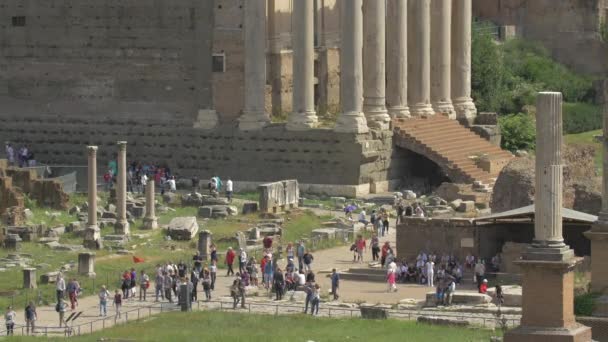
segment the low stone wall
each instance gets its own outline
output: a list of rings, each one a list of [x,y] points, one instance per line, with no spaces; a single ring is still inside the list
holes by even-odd
[[[595,317],[577,316],[576,319],[577,322],[592,328],[592,337],[594,341],[604,342],[608,342],[608,317]]]

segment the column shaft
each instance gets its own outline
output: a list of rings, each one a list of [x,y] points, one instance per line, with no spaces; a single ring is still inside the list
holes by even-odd
[[[458,120],[463,121],[472,122],[477,114],[477,110],[471,96],[471,48],[472,0],[453,0],[452,4],[453,8],[452,23],[452,83],[451,92],[453,105],[455,109]]]
[[[387,0],[387,21],[386,30],[388,46],[387,47],[387,71],[386,75],[387,81],[386,100],[390,116],[394,118],[402,118],[410,116],[407,96],[408,92],[407,51],[407,0]]]
[[[349,0],[340,2],[341,38],[340,67],[341,76],[340,81],[340,94],[341,108],[342,112],[338,118],[335,128],[336,132],[361,133],[368,132],[367,122],[365,117],[362,112],[363,88],[363,73],[362,50],[363,43],[362,8],[362,0]]]
[[[543,92],[538,94],[537,103],[536,127],[537,135],[535,209],[535,239],[541,247],[563,247],[562,222],[562,180],[563,176],[562,153],[562,94],[553,92]]]
[[[87,146],[88,154],[88,227],[93,229],[97,228],[97,165],[96,158],[98,146]]]
[[[604,93],[603,106],[603,136],[602,140],[603,154],[603,165],[602,180],[603,184],[602,203],[602,208],[599,217],[600,221],[607,222],[608,224],[608,199],[606,198],[608,195],[608,80],[603,80],[603,89]]]
[[[373,128],[385,130],[390,129],[390,117],[387,112],[386,107],[386,67],[385,60],[386,56],[385,35],[386,26],[385,22],[386,10],[386,5],[385,1],[372,0],[364,0],[363,5],[363,27],[364,41],[363,50],[364,72],[363,77],[364,93],[364,100],[363,109],[369,126]]]
[[[130,234],[128,221],[126,216],[127,178],[127,170],[126,154],[127,142],[123,141],[119,141],[117,144],[119,149],[118,154],[118,171],[116,195],[117,218],[117,222],[115,226],[115,230],[117,234],[128,235]]]
[[[408,59],[409,71],[408,69],[409,84],[408,91],[410,111],[413,116],[431,115],[435,114],[430,102],[430,71],[431,67],[430,62],[431,27],[430,12],[430,0],[408,0],[408,26],[409,24],[408,35],[410,46]]]
[[[266,63],[266,0],[248,0],[244,2],[244,22],[245,72],[244,107],[242,116],[239,119],[239,128],[242,130],[255,130],[260,129],[267,125],[271,120],[265,110]]]
[[[146,187],[146,214],[144,220],[144,229],[157,229],[158,227],[157,218],[155,214],[155,183],[152,179],[147,182]]]
[[[456,115],[451,99],[451,34],[452,0],[433,0],[432,5],[432,13],[431,64],[431,101],[435,112],[447,115],[454,120]]]
[[[293,48],[293,112],[290,116],[286,127],[291,130],[300,130],[312,128],[317,125],[318,119],[315,111],[314,94],[314,14],[315,9],[313,1],[294,1],[292,14],[293,22],[292,42]]]

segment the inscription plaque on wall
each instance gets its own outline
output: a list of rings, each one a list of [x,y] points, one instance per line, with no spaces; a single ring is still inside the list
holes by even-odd
[[[461,238],[461,248],[473,248],[474,246],[474,239],[472,238]]]

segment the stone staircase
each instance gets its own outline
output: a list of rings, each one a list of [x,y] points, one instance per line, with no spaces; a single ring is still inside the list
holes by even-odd
[[[501,169],[513,158],[512,154],[497,147],[461,124],[442,115],[405,119],[398,119],[393,121],[394,131],[394,138],[396,145],[422,155],[439,165],[454,183],[474,183],[492,186]],[[481,157],[484,162],[476,161],[474,157]]]
[[[343,280],[365,281],[370,282],[386,282],[386,269],[382,268],[378,268],[366,267],[362,265],[361,268],[349,268],[348,271],[340,272],[340,279]]]

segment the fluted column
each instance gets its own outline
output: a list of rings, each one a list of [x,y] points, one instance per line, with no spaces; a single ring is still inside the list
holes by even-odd
[[[407,95],[408,90],[407,53],[407,0],[387,0],[387,21],[386,30],[388,46],[387,47],[387,71],[386,76],[387,80],[386,99],[389,115],[393,118],[405,118],[410,116]]]
[[[91,249],[97,249],[102,248],[102,244],[100,231],[97,220],[97,159],[96,161],[98,146],[87,146],[88,168],[88,221],[84,236],[83,247]]]
[[[562,180],[563,176],[562,153],[562,94],[554,92],[540,92],[537,101],[536,129],[537,133],[535,212],[535,244],[544,247],[564,247],[562,231]]]
[[[157,218],[155,214],[155,183],[151,178],[146,184],[146,214],[143,221],[145,229],[157,229],[158,225]]]
[[[390,129],[390,119],[386,107],[386,66],[385,61],[386,55],[385,42],[385,34],[386,26],[385,22],[386,14],[386,5],[385,1],[371,0],[364,0],[363,5],[363,27],[364,41],[363,50],[364,72],[363,76],[364,92],[364,101],[363,108],[369,127],[384,130]]]
[[[127,168],[126,155],[127,141],[117,141],[118,150],[118,171],[116,195],[117,221],[115,227],[115,234],[128,235],[130,234],[129,224],[127,220],[126,213],[127,182]]]
[[[270,122],[270,118],[265,109],[266,64],[266,0],[248,0],[244,2],[244,30],[245,64],[244,81],[245,85],[244,92],[244,107],[243,112],[239,120],[239,128],[242,130],[257,130],[262,128]]]
[[[293,48],[293,112],[289,117],[287,128],[290,130],[303,130],[311,128],[317,125],[318,119],[315,111],[314,92],[314,1],[294,1],[292,14],[293,22],[292,42]]]
[[[432,0],[432,9],[431,66],[431,102],[436,113],[442,113],[453,119],[457,117],[451,99],[451,34],[452,0]]]
[[[358,133],[363,133],[368,132],[367,122],[365,116],[362,112],[363,88],[363,74],[362,51],[363,40],[362,7],[362,0],[349,0],[340,2],[341,38],[340,67],[341,76],[340,79],[340,90],[341,112],[335,126],[335,131],[339,132]]]
[[[452,4],[453,8],[452,23],[452,84],[451,91],[452,101],[456,114],[458,120],[463,121],[472,122],[477,114],[477,110],[471,96],[471,50],[472,0],[453,0]]]
[[[430,96],[430,90],[431,86],[430,81],[431,57],[430,53],[431,35],[430,4],[430,0],[408,0],[408,38],[410,41],[408,52],[408,73],[409,83],[408,92],[410,113],[414,116],[431,115],[435,113],[431,105]]]

